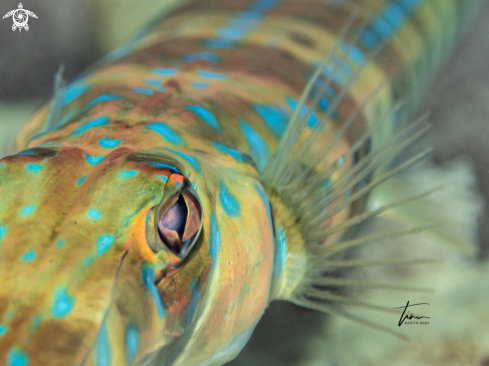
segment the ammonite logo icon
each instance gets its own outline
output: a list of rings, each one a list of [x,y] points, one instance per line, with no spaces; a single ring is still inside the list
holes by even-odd
[[[24,9],[22,3],[19,3],[18,8],[9,12],[3,16],[3,19],[7,18],[12,16],[13,20],[13,24],[12,29],[14,31],[19,28],[19,32],[24,28],[27,32],[29,29],[28,22],[29,16],[31,16],[35,18],[39,18],[34,13],[28,10]]]

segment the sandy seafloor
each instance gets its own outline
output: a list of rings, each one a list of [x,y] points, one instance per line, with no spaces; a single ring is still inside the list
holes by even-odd
[[[486,209],[476,224],[475,231],[481,248],[475,260],[464,260],[444,251],[445,262],[440,265],[432,284],[437,291],[433,294],[409,297],[410,301],[430,302],[430,324],[425,326],[413,326],[407,330],[411,340],[407,342],[345,320],[335,319],[282,302],[271,304],[248,345],[236,360],[228,364],[233,366],[256,365],[332,365],[489,365],[489,265],[487,261],[489,246],[489,217]],[[30,32],[11,32],[11,21],[0,21],[0,143],[4,146],[10,142],[25,120],[51,94],[53,75],[60,63],[65,63],[67,79],[71,78],[107,50],[122,42],[126,35],[151,13],[156,5],[162,7],[162,2],[146,0],[137,3],[108,1],[43,0],[43,2],[25,1],[24,6],[38,15],[39,19],[30,20]],[[446,61],[424,97],[420,112],[429,111],[432,128],[422,142],[434,146],[434,160],[443,170],[453,158],[461,158],[473,168],[474,190],[481,194],[475,199],[482,205],[489,200],[489,73],[487,68],[489,55],[489,3],[486,2],[451,57]],[[15,0],[0,3],[1,15],[18,6]],[[457,198],[446,195],[447,202]]]

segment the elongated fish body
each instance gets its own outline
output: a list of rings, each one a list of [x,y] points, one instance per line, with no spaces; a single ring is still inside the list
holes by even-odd
[[[0,160],[0,363],[10,366],[220,365],[235,357],[245,344],[268,304],[277,298],[328,312],[323,300],[335,300],[334,296],[309,286],[316,259],[348,247],[354,239],[343,239],[365,211],[370,184],[376,184],[377,165],[368,159],[374,151],[384,160],[411,136],[401,134],[408,119],[401,113],[391,113],[397,102],[410,95],[406,110],[412,110],[424,85],[452,45],[465,19],[478,1],[432,0],[365,1],[307,0],[214,0],[189,2],[152,23],[128,45],[112,53],[66,87],[59,82],[53,99],[28,122],[17,141],[18,153]],[[390,141],[390,150],[379,148]]]

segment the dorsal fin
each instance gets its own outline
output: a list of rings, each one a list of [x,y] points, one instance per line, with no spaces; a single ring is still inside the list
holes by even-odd
[[[302,306],[332,314],[344,316],[403,338],[401,334],[350,313],[343,307],[352,305],[385,311],[393,310],[360,300],[349,295],[338,294],[336,289],[352,287],[410,291],[424,291],[428,289],[385,283],[377,283],[335,277],[334,270],[341,268],[432,263],[437,259],[416,257],[387,259],[342,259],[343,254],[352,248],[402,236],[413,235],[438,226],[440,222],[433,217],[425,217],[423,222],[405,229],[382,232],[365,236],[356,236],[355,232],[359,225],[371,218],[402,206],[410,202],[424,202],[437,188],[425,189],[400,198],[390,195],[380,207],[367,203],[372,191],[382,192],[382,184],[426,158],[431,153],[430,148],[404,160],[400,159],[401,153],[428,129],[425,115],[394,134],[390,124],[400,109],[405,107],[405,101],[379,112],[352,141],[349,150],[339,156],[328,166],[324,166],[324,157],[332,153],[339,141],[352,134],[350,130],[357,121],[364,116],[365,111],[377,103],[376,97],[389,93],[389,78],[349,116],[342,123],[326,145],[319,151],[311,152],[311,148],[338,106],[343,102],[360,75],[389,40],[383,43],[366,55],[361,63],[355,64],[349,58],[351,52],[356,52],[359,35],[368,22],[368,18],[347,44],[345,40],[361,10],[351,16],[339,36],[337,43],[317,68],[302,95],[276,152],[270,159],[262,172],[262,179],[272,207],[275,225],[276,249],[274,273],[271,298],[287,300]],[[311,114],[320,110],[319,106],[323,97],[340,76],[343,80],[341,90],[330,103],[322,118],[311,128],[307,126]],[[344,219],[331,224],[336,215],[344,215]],[[351,71],[345,77],[344,66]],[[462,237],[450,237],[456,242]],[[348,216],[350,209],[354,213]]]

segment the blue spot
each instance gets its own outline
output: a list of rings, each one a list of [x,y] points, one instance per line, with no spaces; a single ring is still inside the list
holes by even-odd
[[[172,149],[167,149],[170,151],[186,160],[196,171],[200,172],[201,170],[201,168],[198,162],[192,157],[186,154],[176,150]]]
[[[240,203],[227,188],[222,182],[220,185],[220,200],[225,212],[231,217],[237,217],[240,213],[240,208],[241,210]]]
[[[220,249],[221,241],[220,233],[213,213],[212,212],[210,217],[211,225],[211,238],[209,248],[209,252],[210,256],[212,259],[211,267],[214,268],[215,264],[217,261],[217,257],[219,253]]]
[[[152,95],[154,93],[153,90],[144,88],[133,88],[133,90],[135,93],[139,93],[148,95]]]
[[[321,98],[319,102],[319,107],[320,105],[321,110],[326,111],[329,107],[329,101],[325,98]]]
[[[230,49],[235,47],[236,45],[233,41],[229,40],[219,39],[207,39],[209,40],[205,40],[202,42],[204,48],[223,49]]]
[[[331,183],[332,182],[331,178],[328,177],[324,182],[321,187],[321,188],[325,188],[329,186]]]
[[[236,13],[237,17],[241,18],[250,19],[254,19],[259,20],[263,18],[265,16],[261,13],[257,12],[243,11],[245,12],[238,12]]]
[[[391,3],[389,3],[385,8],[383,14],[384,12],[384,17],[388,20],[390,24],[397,28],[401,27],[402,23],[404,23],[406,19],[405,15],[402,9],[398,5]]]
[[[17,348],[13,348],[9,353],[7,357],[7,366],[27,366],[29,362],[29,358]]]
[[[120,172],[119,176],[122,178],[130,178],[135,176],[138,175],[139,171],[135,170],[125,170],[121,172]]]
[[[126,333],[126,343],[127,359],[130,365],[133,362],[137,354],[139,343],[139,333],[135,327],[134,325],[130,324],[127,326]]]
[[[403,8],[409,12],[411,11],[420,4],[423,0],[398,0],[398,1]]]
[[[28,156],[34,156],[38,155],[36,153],[32,151],[27,150],[25,151],[20,152],[17,154],[15,155]]]
[[[1,163],[0,164],[0,168],[6,167],[5,166],[5,164]]]
[[[330,66],[326,66],[324,71],[324,75],[328,77],[332,77],[332,79],[335,83],[339,85],[343,85],[344,83],[344,79],[342,75],[336,71]]]
[[[220,62],[220,58],[214,54],[210,52],[206,51],[202,51],[204,52],[199,52],[183,56],[184,60],[190,62],[198,60],[205,60],[216,63]]]
[[[86,180],[87,176],[83,176],[81,177],[77,180],[76,185],[80,185]]]
[[[78,111],[79,109],[79,107],[74,107],[76,108],[71,109],[61,120],[56,123],[57,126],[61,126],[68,122]]]
[[[115,240],[113,236],[106,234],[100,235],[97,241],[96,254],[98,255],[102,255],[106,253],[112,245],[113,244]]]
[[[239,119],[239,124],[242,131],[248,143],[250,150],[250,154],[253,159],[258,167],[259,171],[263,170],[269,158],[269,150],[267,145],[264,139],[249,125],[245,122]]]
[[[21,215],[23,216],[27,216],[33,213],[36,209],[36,205],[30,205],[21,209]]]
[[[277,107],[272,106],[268,105],[262,105],[254,104],[253,107],[257,114],[258,113],[270,129],[277,137],[281,137],[285,131],[287,126],[288,118],[286,114],[282,110]]]
[[[368,48],[372,49],[376,47],[379,43],[380,41],[380,37],[378,36],[373,32],[367,29],[366,29],[361,33],[360,38],[361,42]]]
[[[362,64],[365,60],[363,53],[358,47],[352,46],[346,43],[344,43],[342,48],[344,52],[349,52],[349,57],[354,63],[358,64]]]
[[[35,173],[37,173],[41,171],[43,167],[41,164],[37,164],[31,163],[26,165],[26,169],[30,172]]]
[[[212,79],[217,80],[225,80],[227,79],[227,75],[222,73],[213,72],[204,70],[198,70],[197,73],[200,76],[204,78]]]
[[[112,139],[104,137],[100,139],[99,144],[101,147],[106,148],[113,148],[118,145],[122,142],[122,140],[116,139]]]
[[[83,133],[92,128],[100,126],[106,125],[110,122],[110,118],[106,116],[102,116],[90,121],[85,123],[79,127],[74,130],[71,134],[72,137],[77,136]]]
[[[7,230],[7,226],[3,225],[1,226],[0,227],[0,242],[3,239],[6,234]]]
[[[205,82],[192,82],[191,85],[192,87],[197,88],[208,88],[210,86],[209,83]]]
[[[82,82],[78,82],[80,83],[75,83],[71,85],[69,85],[65,91],[62,96],[62,104],[68,104],[70,103],[83,94],[89,87],[88,85]]]
[[[88,154],[84,154],[85,158],[89,164],[94,165],[98,164],[99,163],[104,160],[106,156],[93,156]]]
[[[156,175],[156,179],[157,178],[165,182],[169,181],[168,180],[168,177],[163,175]]]
[[[372,24],[372,26],[377,33],[378,34],[385,37],[390,36],[394,34],[394,31],[390,24],[387,21],[381,17],[377,17]]]
[[[162,81],[158,80],[150,79],[145,79],[144,82],[149,85],[154,86],[160,86],[162,85]]]
[[[242,39],[246,37],[248,31],[247,29],[239,28],[219,28],[217,31],[217,35],[221,38],[231,40],[238,40]]]
[[[40,323],[42,319],[42,317],[40,316],[36,316],[33,321],[32,325],[31,326],[31,330],[35,330],[38,326]]]
[[[228,24],[236,26],[239,26],[248,27],[248,28],[256,26],[259,22],[257,19],[238,18],[236,19],[230,19],[228,22]]]
[[[104,322],[100,329],[99,333],[96,340],[95,344],[96,366],[111,366],[112,364],[111,346],[109,338],[107,332],[105,322]]]
[[[173,68],[155,68],[157,69],[153,69],[152,72],[160,76],[162,76],[167,77],[176,75],[178,72],[178,70]]]
[[[57,247],[63,247],[65,244],[65,239],[59,239],[57,242]]]
[[[85,106],[82,111],[85,111],[92,107],[94,105],[103,102],[111,101],[112,100],[117,100],[124,101],[127,99],[125,98],[120,96],[114,95],[100,95],[93,99],[85,105]]]
[[[226,154],[228,154],[238,161],[243,162],[248,162],[249,158],[245,155],[244,155],[237,151],[221,144],[216,142],[212,142],[210,143],[220,151]]]
[[[56,318],[62,318],[70,314],[73,309],[74,303],[73,299],[67,292],[65,288],[61,288],[56,290],[54,299],[51,311],[52,316]]]
[[[4,324],[0,325],[0,337],[1,337],[7,332],[8,328],[8,326]]]
[[[167,164],[158,162],[147,162],[149,163],[145,163],[150,166],[154,166],[159,168],[168,169],[176,173],[180,173],[176,168]]]
[[[317,116],[315,112],[313,111],[312,110],[308,118],[308,126],[309,128],[313,128],[317,123]],[[299,102],[291,97],[286,97],[286,102],[290,108],[294,110],[297,109],[298,103]],[[307,114],[308,110],[308,106],[303,106],[301,111],[300,116],[303,117]]]
[[[173,131],[169,126],[164,123],[160,122],[156,122],[145,126],[145,128],[156,132],[161,135],[164,139],[173,144],[178,145],[184,145],[185,143],[176,132]]]
[[[158,290],[154,284],[155,275],[153,269],[148,265],[144,265],[142,269],[141,275],[142,275],[143,284],[152,297],[155,303],[160,318],[164,318],[166,315],[166,310],[163,304],[160,296]]]
[[[29,250],[21,259],[22,262],[31,262],[35,259],[36,255],[36,254],[35,250]]]
[[[87,211],[86,216],[92,219],[97,220],[101,219],[102,218],[102,214],[99,210],[95,209],[92,208]]]
[[[87,267],[91,266],[94,260],[94,257],[91,255],[90,255],[82,261],[81,266],[86,268]]]
[[[196,114],[203,120],[212,127],[217,130],[220,131],[221,129],[218,122],[216,118],[210,111],[203,107],[198,105],[192,105],[194,106],[190,106],[184,107],[188,110],[191,111]]]

